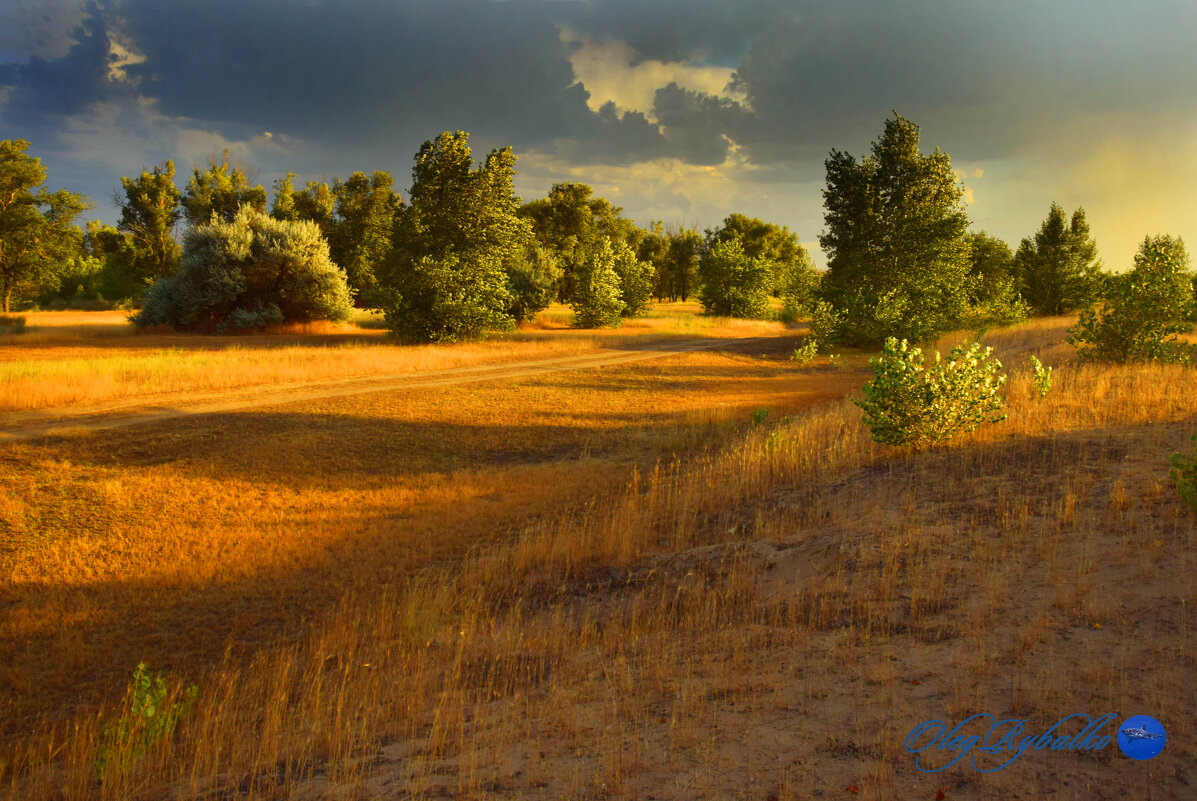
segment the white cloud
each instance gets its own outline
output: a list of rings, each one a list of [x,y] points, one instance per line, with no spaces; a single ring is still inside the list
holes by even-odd
[[[587,102],[592,111],[597,111],[608,102],[613,102],[619,112],[640,111],[651,121],[655,122],[653,108],[656,91],[673,82],[685,89],[716,96],[723,96],[734,72],[732,68],[688,62],[665,62],[654,60],[637,60],[637,53],[627,44],[617,41],[592,42],[563,27],[560,34],[575,74],[590,95]]]

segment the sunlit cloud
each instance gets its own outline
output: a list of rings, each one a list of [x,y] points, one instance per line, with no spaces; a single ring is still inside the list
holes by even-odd
[[[596,113],[608,102],[613,102],[619,112],[640,111],[651,121],[656,121],[654,106],[657,91],[672,83],[684,89],[713,96],[724,95],[734,73],[734,69],[689,62],[667,62],[642,58],[626,43],[613,40],[592,42],[564,26],[561,30],[561,40],[576,75],[589,94],[588,105]]]

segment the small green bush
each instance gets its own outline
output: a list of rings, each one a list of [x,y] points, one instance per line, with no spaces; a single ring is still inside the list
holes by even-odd
[[[758,407],[753,412],[751,418],[751,422],[754,427],[758,427],[762,425],[767,421],[770,411],[768,407]]]
[[[801,365],[809,364],[818,355],[819,343],[815,338],[808,336],[802,346],[794,350],[790,357],[791,360]]]
[[[1050,390],[1052,385],[1052,367],[1043,365],[1037,357],[1033,355],[1030,358],[1033,374],[1033,380],[1035,387],[1041,398],[1046,396]]]
[[[997,422],[1005,418],[1003,398],[999,391],[1006,381],[1000,361],[991,358],[992,348],[981,349],[979,343],[964,343],[951,351],[945,362],[936,351],[934,364],[927,368],[920,349],[891,337],[886,341],[881,356],[870,359],[875,375],[863,388],[865,398],[852,401],[864,410],[864,422],[870,429],[875,441],[896,446],[908,444],[919,447],[950,439],[959,434],[973,431],[985,422]]]
[[[127,694],[128,706],[120,718],[102,727],[97,755],[97,770],[101,773],[118,766],[126,770],[131,768],[133,759],[142,755],[153,745],[171,734],[179,722],[191,709],[198,694],[197,688],[192,686],[183,691],[180,700],[169,701],[170,692],[165,679],[151,674],[145,663],[138,663]]]
[[[1179,496],[1197,513],[1197,434],[1194,434],[1191,439],[1194,444],[1194,452],[1188,457],[1180,453],[1171,454],[1170,461],[1173,467],[1169,474],[1171,479],[1175,482]]]

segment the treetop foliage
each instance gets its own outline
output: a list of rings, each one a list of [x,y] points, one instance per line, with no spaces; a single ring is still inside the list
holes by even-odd
[[[259,185],[251,185],[251,179],[243,168],[229,163],[229,150],[225,149],[219,161],[213,158],[204,170],[196,166],[181,199],[184,215],[189,226],[194,227],[209,223],[214,215],[225,222],[230,222],[237,216],[242,205],[248,205],[258,211],[265,211],[267,199],[266,190]]]
[[[969,222],[962,205],[963,188],[957,183],[948,155],[938,150],[924,157],[919,151],[919,127],[895,113],[867,156],[859,158],[834,149],[826,161],[827,183],[824,193],[826,228],[819,240],[829,260],[822,290],[826,299],[846,312],[844,337],[860,342],[880,342],[891,335],[921,341],[948,330],[961,319],[967,307],[969,253],[964,234]]]

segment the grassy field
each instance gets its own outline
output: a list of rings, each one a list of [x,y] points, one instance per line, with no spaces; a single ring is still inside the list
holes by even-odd
[[[399,348],[364,320],[347,329],[236,338],[130,335],[115,316],[30,316],[29,331],[0,344],[2,408],[51,410],[148,392],[186,395],[231,381],[247,386],[554,356],[666,338],[724,337],[727,346],[627,365],[466,385],[372,393],[0,445],[0,792],[14,799],[241,798],[1189,798],[1195,785],[1193,627],[1196,520],[1167,481],[1167,459],[1197,428],[1197,369],[1077,365],[1063,335],[1069,319],[1044,320],[986,335],[1008,368],[1007,421],[921,454],[873,444],[848,398],[868,377],[863,352],[799,367],[786,358],[795,342],[780,325],[710,320],[670,307],[617,333],[572,332],[555,309],[534,329],[474,347]],[[1112,746],[1100,752],[1029,752],[1006,770],[982,775],[963,763],[936,774],[920,773],[901,745],[910,728],[927,719],[958,721],[976,712],[1023,718],[1033,733],[1074,712],[1154,715],[1168,726],[1168,747],[1153,761],[1132,764]],[[141,749],[136,736],[116,737],[137,662],[199,694],[173,735]],[[1031,390],[1029,355],[1056,366],[1055,388],[1042,400]],[[111,384],[105,358],[129,360]],[[734,340],[772,334],[778,338],[748,346]]]

